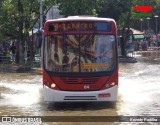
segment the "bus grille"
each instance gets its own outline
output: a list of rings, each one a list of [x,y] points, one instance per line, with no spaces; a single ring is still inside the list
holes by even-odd
[[[97,83],[97,82],[99,78],[98,77],[86,78],[66,78],[68,77],[64,78],[66,77],[60,79],[64,82],[62,83],[69,84],[93,84]]]
[[[66,96],[65,95],[64,100],[85,100],[83,101],[88,100],[97,100],[96,97],[97,96]]]

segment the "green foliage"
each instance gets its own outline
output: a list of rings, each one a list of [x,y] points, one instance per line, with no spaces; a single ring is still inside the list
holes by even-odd
[[[158,7],[160,7],[160,0],[43,0],[43,8],[44,12],[53,5],[59,5],[59,7],[61,14],[65,16],[82,15],[91,15],[95,16],[112,18],[116,20],[119,27],[121,27],[125,25],[127,19],[131,19],[133,14],[133,6],[138,5],[151,5],[154,7],[153,14],[154,15],[156,14],[160,16],[160,12]],[[0,0],[0,37],[5,36],[13,38],[17,38],[19,36],[20,28],[20,24],[23,24],[23,33],[27,33],[35,23],[39,17],[39,5],[38,0]],[[133,20],[132,21],[132,25],[136,24],[137,22]],[[131,12],[131,14],[128,13]],[[130,16],[129,18],[127,17]]]
[[[30,26],[31,26],[35,19],[33,17],[35,13],[40,13],[38,12],[39,8],[37,0],[13,0],[15,1],[7,0],[2,0],[1,3],[1,11],[0,16],[1,24],[3,24],[3,26],[0,30],[1,34],[3,34],[5,36],[12,38],[17,38],[20,31],[20,27],[19,29],[20,24],[23,24],[23,29],[21,30],[29,32],[28,31]]]
[[[81,15],[93,15],[95,16],[96,15],[96,11],[95,7],[96,9],[97,0],[57,0],[57,3],[59,6],[60,11],[62,15],[66,16]]]
[[[156,4],[156,0],[134,0],[133,4],[134,2],[134,5],[152,5],[152,6]]]
[[[0,33],[3,37],[4,36],[12,38],[17,38],[19,33],[21,29],[20,28],[20,24],[24,24],[23,25],[22,29],[23,33],[28,33],[31,29],[31,28],[35,23],[39,17],[40,13],[39,15],[40,6],[38,2],[38,0],[1,0],[0,3],[0,27]],[[43,0],[43,10],[45,10],[49,7],[53,5],[55,2],[55,0]],[[3,27],[1,27],[2,26],[3,24]]]
[[[118,20],[121,16],[121,14],[122,14],[129,10],[129,5],[128,7],[129,1],[130,0],[99,0],[98,13],[99,16],[103,17],[107,17],[115,19],[117,22]]]

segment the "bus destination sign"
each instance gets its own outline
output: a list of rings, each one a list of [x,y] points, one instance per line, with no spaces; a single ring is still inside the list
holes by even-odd
[[[90,31],[94,30],[99,31],[111,31],[111,23],[109,22],[85,22],[76,21],[72,22],[53,22],[49,23],[49,28],[48,26],[49,32],[64,31],[83,31],[85,30],[88,31],[86,30]]]

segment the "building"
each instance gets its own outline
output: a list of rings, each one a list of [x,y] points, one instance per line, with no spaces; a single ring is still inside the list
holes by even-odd
[[[52,6],[48,12],[47,12],[46,16],[46,20],[51,19],[62,18],[64,16],[60,15],[60,10],[59,12],[58,6]]]

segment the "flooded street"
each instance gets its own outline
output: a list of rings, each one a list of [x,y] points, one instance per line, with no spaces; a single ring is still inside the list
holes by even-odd
[[[9,73],[3,74],[5,73],[0,73],[0,94],[1,92],[0,101],[0,116],[8,115],[9,116],[13,115],[14,116],[18,115],[21,116],[160,116],[160,76],[160,66],[159,64],[160,60],[151,60],[144,58],[137,57],[139,62],[132,64],[125,63],[123,64],[119,64],[119,87],[118,100],[115,104],[111,103],[75,103],[47,104],[43,102],[42,89],[42,75],[37,75],[25,73]],[[69,125],[74,124],[78,125],[83,124],[87,124],[85,123],[70,123],[72,122],[65,123],[57,122],[53,123],[48,121],[47,123],[41,123],[44,125],[58,125],[65,124]],[[87,123],[88,125],[92,124],[99,125],[107,124],[112,125],[134,124],[132,123],[111,123],[97,122],[95,123]],[[160,124],[160,123],[144,123],[147,124],[152,124],[156,125]],[[140,124],[139,122],[135,124]]]

